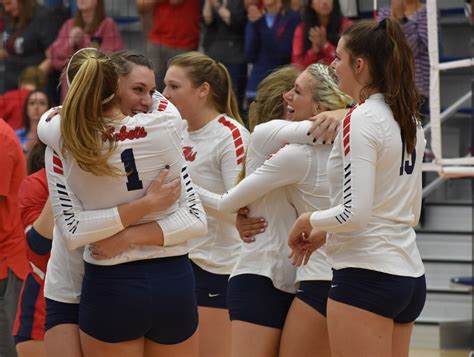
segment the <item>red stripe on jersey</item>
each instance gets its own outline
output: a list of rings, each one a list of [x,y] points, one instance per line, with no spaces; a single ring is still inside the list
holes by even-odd
[[[220,123],[231,130],[232,135],[234,143],[236,158],[237,156],[237,165],[240,165],[242,163],[243,157],[245,150],[243,146],[243,142],[239,128],[234,124],[230,121],[225,118],[226,117],[222,117],[217,121]]]
[[[163,111],[167,108],[168,104],[168,101],[165,99],[160,99],[158,106],[158,111]]]
[[[59,168],[55,166],[54,165],[53,170],[54,172],[59,174],[63,175],[63,170],[62,170]]]
[[[343,121],[343,138],[344,156],[348,155],[350,151],[350,125],[351,115],[355,107],[352,107],[346,115]]]
[[[61,160],[55,155],[53,155],[53,164],[56,165],[61,168],[63,167]]]

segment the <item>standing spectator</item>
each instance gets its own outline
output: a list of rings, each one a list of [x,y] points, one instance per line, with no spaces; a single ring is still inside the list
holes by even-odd
[[[418,90],[422,97],[424,104],[421,110],[423,112],[427,112],[429,107],[425,107],[428,103],[430,80],[430,66],[428,48],[427,17],[426,7],[422,4],[421,0],[391,0],[391,6],[382,8],[379,13],[379,21],[391,15],[398,19],[409,44],[413,52],[415,63],[415,82]]]
[[[3,5],[6,18],[6,22],[5,31],[3,37],[4,44],[2,49],[0,49],[0,61],[3,61],[5,66],[4,81],[4,90],[10,90],[18,88],[18,79],[22,71],[27,67],[33,65],[38,65],[45,59],[45,50],[53,41],[61,24],[59,19],[52,15],[50,11],[37,3],[36,0],[3,0]]]
[[[247,81],[247,65],[244,53],[245,26],[247,21],[244,0],[205,0],[203,10],[203,15],[204,23],[203,44],[204,52],[210,57],[222,63],[228,70],[232,80],[240,111],[242,112],[244,98]]]
[[[35,66],[30,66],[23,70],[20,76],[18,89],[11,90],[0,96],[0,118],[3,118],[14,130],[18,130],[24,128],[23,117],[23,110],[26,99],[30,91],[38,89],[43,90],[45,86],[45,75]]]
[[[25,153],[28,153],[38,140],[37,135],[37,125],[42,114],[47,111],[50,107],[49,99],[46,93],[40,90],[32,90],[28,95],[25,102],[23,112],[23,128],[16,131],[18,137]]]
[[[197,49],[199,44],[200,28],[200,16],[201,8],[199,0],[136,0],[137,12],[144,15],[148,12],[152,12],[152,25],[147,37],[146,51],[149,58],[154,64],[157,88],[160,92],[164,87],[164,78],[167,68],[168,60],[177,55]]]
[[[45,304],[43,292],[46,269],[50,253],[53,233],[54,217],[48,199],[49,194],[44,161],[46,145],[39,141],[30,152],[27,164],[28,175],[23,181],[19,190],[19,206],[26,237],[26,254],[32,269],[24,280],[13,332],[17,350],[20,357],[45,357],[46,353],[44,345]]]
[[[267,75],[276,68],[291,62],[291,50],[293,34],[296,27],[300,20],[299,14],[291,10],[289,4],[289,0],[264,0],[263,4],[264,8],[262,12],[256,5],[250,4],[247,9],[248,15],[248,22],[246,27],[245,52],[247,58],[249,62],[253,63],[253,68],[249,80],[247,90],[247,97],[250,101],[255,97],[258,84]]]
[[[0,211],[0,356],[16,356],[12,333],[17,307],[18,300],[22,284],[29,270],[26,254],[23,227],[20,214],[18,199],[18,193],[20,185],[26,175],[26,162],[20,144],[13,130],[4,120],[0,119],[0,165]]]
[[[293,38],[292,63],[299,65],[304,69],[311,64],[320,62],[328,65],[334,60],[337,43],[342,32],[351,25],[351,21],[342,15],[340,7],[339,0],[310,0],[305,6],[303,12],[303,19],[296,29]]]
[[[42,64],[42,68],[47,72],[53,68],[58,71],[62,71],[68,60],[78,49],[88,47],[94,47],[106,53],[109,53],[123,49],[123,42],[119,31],[116,24],[112,18],[106,16],[105,9],[104,0],[76,0],[77,10],[75,17],[66,21],[62,27],[56,39],[46,52],[46,61]],[[67,84],[64,77],[61,84],[61,99],[64,99],[67,89]]]

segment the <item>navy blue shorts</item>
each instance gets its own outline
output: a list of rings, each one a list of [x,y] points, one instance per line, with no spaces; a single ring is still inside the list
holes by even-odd
[[[185,341],[194,334],[198,325],[198,315],[193,271],[187,255],[137,261],[110,266],[101,266],[85,263],[85,270],[79,314],[79,325],[81,330],[91,336],[102,341],[111,343],[131,340],[143,337],[160,344],[175,344]]]
[[[319,281],[301,281],[296,297],[303,301],[305,303],[310,306],[321,314],[326,317],[326,313],[328,294],[331,285],[331,281]]]
[[[79,318],[79,304],[67,303],[60,302],[50,299],[46,298],[46,310],[45,331],[46,331],[58,325],[63,324],[78,324]]]
[[[274,287],[271,279],[263,276],[251,274],[244,274],[230,278],[228,286],[228,296],[227,303],[231,320],[238,320],[268,327],[282,329],[289,309],[295,295],[280,290]]]
[[[370,270],[355,268],[344,268],[346,269],[333,270],[333,278],[329,294],[329,298],[339,302],[360,308],[394,320],[397,323],[411,323],[419,316],[424,306],[426,295],[426,283],[424,275],[417,278],[394,275]]]
[[[212,273],[203,269],[191,261],[195,278],[197,302],[198,306],[227,309],[226,299],[227,301],[227,288],[229,277],[229,275]]]

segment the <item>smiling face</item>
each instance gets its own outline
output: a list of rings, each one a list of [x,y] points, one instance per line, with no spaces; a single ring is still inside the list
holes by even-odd
[[[184,68],[176,65],[172,65],[167,70],[164,81],[165,87],[163,95],[175,105],[183,118],[189,120],[200,106],[200,102],[202,98],[200,87],[201,86],[195,87]]]
[[[133,64],[130,64],[131,69],[128,75],[119,78],[118,85],[118,93],[120,108],[124,114],[130,116],[142,112],[149,112],[153,102],[152,96],[156,89],[155,77],[153,71],[147,67]]]
[[[308,118],[317,114],[317,103],[314,102],[313,97],[313,89],[315,84],[315,80],[311,74],[305,71],[298,76],[292,89],[286,93],[285,93],[283,97],[287,104],[288,120],[297,121],[308,119]]]

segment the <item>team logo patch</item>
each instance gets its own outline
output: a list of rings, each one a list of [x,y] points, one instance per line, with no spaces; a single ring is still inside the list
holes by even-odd
[[[193,147],[189,146],[184,146],[183,149],[183,154],[185,158],[186,161],[191,161],[191,162],[195,160],[196,158],[197,153],[195,152],[193,152]]]
[[[114,127],[109,128],[107,132],[103,136],[104,141],[110,140],[111,141],[118,141],[133,140],[143,138],[147,136],[147,132],[144,127],[136,127],[132,129],[128,130],[126,126],[122,126],[118,132],[116,132]]]

